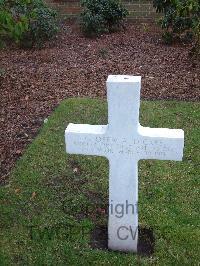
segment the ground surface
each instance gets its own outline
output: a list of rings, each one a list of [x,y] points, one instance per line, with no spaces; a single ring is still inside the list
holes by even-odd
[[[128,26],[126,31],[105,36],[93,40],[82,37],[73,25],[65,25],[61,33],[55,42],[48,45],[43,50],[0,50],[0,152],[1,156],[0,173],[1,174],[0,183],[4,185],[7,175],[18,157],[20,157],[27,143],[30,143],[44,120],[61,101],[69,97],[85,96],[90,97],[105,97],[106,93],[105,82],[109,74],[121,74],[142,75],[142,97],[145,99],[170,99],[189,100],[196,101],[200,99],[199,84],[199,74],[200,70],[199,66],[194,67],[187,55],[188,51],[186,47],[175,45],[170,47],[162,44],[160,40],[160,33],[152,26],[132,24]]]
[[[172,101],[143,101],[141,106],[140,119],[143,126],[181,128],[185,131],[185,145],[183,162],[143,160],[139,164],[139,225],[153,233],[153,252],[149,257],[91,248],[101,246],[98,241],[104,240],[102,235],[96,231],[96,237],[94,242],[93,228],[107,227],[108,183],[108,163],[105,158],[92,156],[70,155],[65,153],[64,137],[63,133],[69,122],[79,123],[102,124],[107,123],[107,102],[100,100],[72,99],[63,102],[48,120],[36,138],[18,162],[10,177],[10,185],[0,187],[0,265],[131,265],[199,265],[199,201],[200,197],[199,192],[200,175],[199,168],[199,132],[200,120],[199,103],[188,103]]]

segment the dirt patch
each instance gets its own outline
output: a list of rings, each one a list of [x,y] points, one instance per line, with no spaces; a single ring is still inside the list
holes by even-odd
[[[139,227],[138,232],[138,249],[137,254],[141,256],[151,256],[154,252],[155,239],[154,236],[153,231],[151,228]],[[91,234],[91,240],[90,244],[92,248],[97,249],[108,250],[108,231],[107,226],[99,226],[95,227]]]

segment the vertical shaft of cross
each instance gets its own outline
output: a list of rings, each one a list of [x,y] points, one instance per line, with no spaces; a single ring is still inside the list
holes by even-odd
[[[117,132],[118,136],[122,131],[122,134],[132,134],[137,129],[139,121],[139,115],[140,97],[141,77],[134,76],[109,76],[107,82],[107,87],[108,109],[108,118],[109,130],[113,133]]]
[[[113,250],[120,250],[137,252],[138,232],[138,212],[137,208],[138,198],[138,163],[132,159],[127,160],[122,164],[120,163],[121,159],[116,157],[115,160],[110,160],[109,185],[109,210],[108,233],[108,247]]]
[[[137,252],[138,232],[138,215],[137,211],[138,193],[138,177],[137,160],[129,159],[123,159],[120,155],[119,157],[109,158],[110,167],[109,180],[109,213],[108,234],[109,238],[108,243],[108,248],[115,250],[120,250]],[[108,110],[108,117],[109,131],[112,135],[122,139],[137,136],[138,132],[137,132],[139,121],[140,92],[141,82],[141,77],[125,76],[109,76],[107,82]],[[120,215],[120,208],[122,213]]]

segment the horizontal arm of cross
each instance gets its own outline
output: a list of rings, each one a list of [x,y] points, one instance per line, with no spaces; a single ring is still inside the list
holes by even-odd
[[[102,147],[102,139],[105,138],[105,135],[107,131],[108,126],[106,125],[96,125],[80,124],[76,124],[70,123],[65,131],[65,135],[66,149],[67,152],[73,154],[82,154],[91,155],[106,156],[106,153],[108,149],[105,144]]]
[[[183,156],[184,140],[184,131],[180,129],[157,128],[152,128],[139,126],[138,131],[142,145],[140,150],[143,150],[141,157],[141,159],[149,159],[170,160],[181,161]]]

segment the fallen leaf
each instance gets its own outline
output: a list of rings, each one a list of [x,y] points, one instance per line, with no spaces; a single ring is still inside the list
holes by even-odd
[[[32,199],[36,197],[36,192],[33,192],[31,198]]]
[[[102,214],[105,214],[106,211],[104,210],[106,209],[98,208],[97,211]]]
[[[74,168],[73,171],[75,173],[79,172],[78,171],[78,168]]]
[[[21,190],[22,189],[19,188],[15,189],[15,193],[18,194]]]

